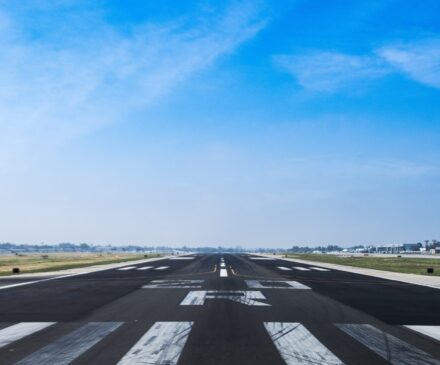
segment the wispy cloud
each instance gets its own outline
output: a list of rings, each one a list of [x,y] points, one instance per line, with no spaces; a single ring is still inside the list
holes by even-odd
[[[26,7],[15,12],[0,4],[0,137],[1,153],[0,166],[6,162],[8,153],[18,152],[18,145],[28,145],[31,140],[50,144],[62,138],[68,138],[123,119],[128,112],[147,107],[180,85],[195,73],[210,66],[220,57],[230,53],[264,27],[265,23],[260,13],[260,9],[251,2],[244,1],[230,3],[217,14],[209,13],[199,22],[182,17],[166,24],[144,24],[128,30],[120,30],[105,21],[95,9],[91,10],[89,16],[94,21],[91,29],[82,25],[87,12],[80,17],[65,17],[63,27],[49,28],[57,14],[49,14],[41,26],[27,23],[31,17]],[[54,12],[54,7],[45,8],[39,12]]]
[[[380,48],[367,55],[356,55],[316,50],[302,54],[276,56],[275,59],[278,64],[295,78],[300,86],[309,91],[331,93],[348,90],[355,86],[361,85],[367,81],[377,79],[392,73],[400,72],[415,81],[431,87],[440,88],[440,38],[430,38],[425,40],[386,46]]]
[[[350,86],[357,82],[381,77],[389,72],[388,67],[374,57],[350,55],[334,52],[328,52],[315,51],[300,55],[285,55],[276,57],[277,63],[294,76],[302,87],[309,91],[326,92],[333,92]]]
[[[396,69],[415,81],[436,88],[440,88],[440,38],[429,39],[396,45],[391,45],[380,48],[377,52],[380,57],[386,61]]]

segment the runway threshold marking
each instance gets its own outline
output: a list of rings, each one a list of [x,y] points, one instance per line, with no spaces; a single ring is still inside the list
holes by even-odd
[[[23,338],[55,324],[57,322],[22,322],[24,323],[19,323],[5,328],[0,331],[0,348],[1,348],[15,341],[19,340]]]
[[[270,306],[270,304],[259,301],[262,300],[266,300],[266,297],[259,291],[221,291],[213,290],[209,291],[205,290],[198,290],[194,291],[190,291],[179,305],[187,306],[194,305],[201,306],[205,304],[206,300],[211,299],[224,299],[228,300],[249,306]]]
[[[273,341],[281,356],[288,365],[304,364],[339,365],[343,365],[343,362],[338,358],[329,350],[300,323],[265,322],[264,325],[269,335]]]
[[[308,289],[310,290],[311,288],[303,284],[296,281],[264,280],[245,280],[248,287],[252,289]]]
[[[121,271],[125,271],[134,269],[137,267],[135,266],[127,266],[129,267],[118,268],[117,270]]]
[[[96,322],[91,322],[56,340],[50,344],[31,354],[20,361],[15,365],[46,365],[50,364],[63,365],[68,365],[74,360],[96,344],[109,334],[118,328],[123,322],[104,322],[100,323]]]
[[[430,326],[410,325],[405,326],[405,327],[429,337],[430,337],[440,342],[440,326]]]
[[[284,271],[289,271],[293,269],[286,267],[282,266],[278,266],[277,268]]]
[[[336,324],[340,329],[389,362],[394,365],[439,365],[440,363],[428,354],[421,350],[369,324]]]
[[[134,346],[129,351],[118,363],[118,365],[153,364],[176,365],[192,328],[194,322],[156,322]]]

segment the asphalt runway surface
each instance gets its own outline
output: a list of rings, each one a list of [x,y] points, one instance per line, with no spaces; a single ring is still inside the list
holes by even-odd
[[[41,365],[83,364],[104,365],[119,364],[208,365],[357,364],[401,364],[405,365],[440,364],[440,290],[281,260],[249,255],[212,254],[208,255],[191,255],[84,274],[47,280],[29,279],[0,280],[0,364]]]

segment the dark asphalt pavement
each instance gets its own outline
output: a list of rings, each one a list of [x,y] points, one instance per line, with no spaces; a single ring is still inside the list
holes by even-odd
[[[81,364],[106,365],[116,364],[209,365],[354,364],[358,365],[385,364],[403,365],[440,364],[440,290],[291,262],[248,255],[190,255],[176,259],[167,259],[141,264],[127,264],[125,269],[111,269],[82,275],[66,277],[2,289],[1,286],[22,282],[19,278],[12,281],[0,280],[0,364],[43,365]]]

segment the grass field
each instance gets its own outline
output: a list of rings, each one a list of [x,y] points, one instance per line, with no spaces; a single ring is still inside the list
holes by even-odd
[[[50,271],[77,268],[98,265],[124,262],[153,257],[157,257],[159,255],[129,254],[117,254],[77,253],[51,253],[47,254],[41,253],[36,254],[29,254],[15,255],[11,254],[5,255],[0,255],[0,276],[9,275],[12,273],[12,268],[17,267],[20,269],[20,273],[30,273]]]
[[[409,273],[434,276],[440,276],[440,259],[393,257],[381,257],[355,256],[351,257],[322,254],[291,254],[287,257],[314,261],[318,262],[338,264],[364,268],[365,268],[404,273]],[[427,274],[426,269],[429,267],[434,268],[434,274]]]

